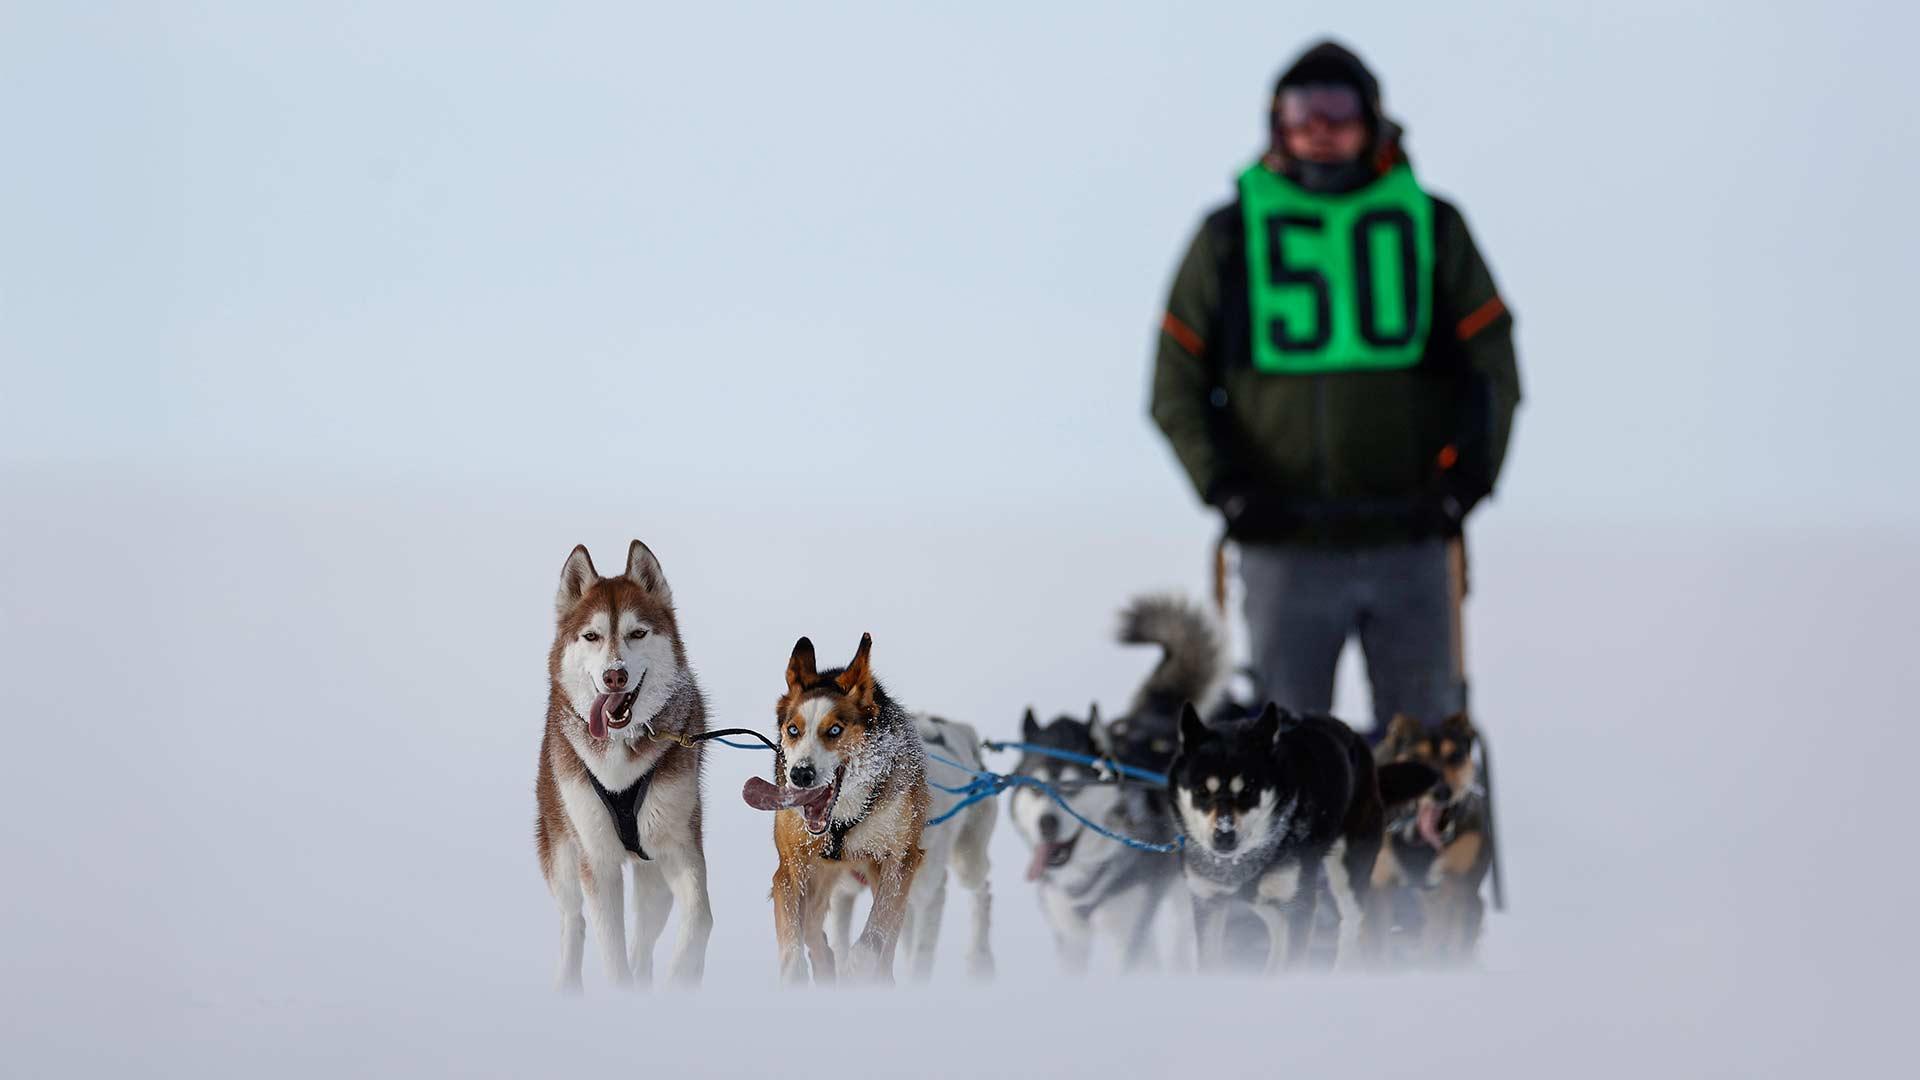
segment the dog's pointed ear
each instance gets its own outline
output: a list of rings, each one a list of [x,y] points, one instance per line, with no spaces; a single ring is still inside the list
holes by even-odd
[[[1180,748],[1183,753],[1207,739],[1210,732],[1191,702],[1186,702],[1183,707],[1179,723],[1179,738]]]
[[[1022,741],[1029,743],[1035,742],[1040,733],[1040,726],[1033,709],[1029,706],[1025,711],[1022,720]]]
[[[835,678],[835,682],[855,700],[857,706],[864,711],[871,711],[873,695],[873,676],[870,664],[872,641],[870,633],[864,633],[853,658],[844,670]]]
[[[1422,734],[1422,727],[1411,715],[1404,713],[1396,713],[1390,722],[1386,734],[1378,745],[1380,751],[1395,754],[1411,750],[1418,742]]]
[[[1277,739],[1281,724],[1281,713],[1276,703],[1269,702],[1256,720],[1253,729],[1253,737],[1260,742],[1272,742]]]
[[[599,579],[587,549],[584,545],[576,545],[563,566],[555,601],[556,613],[559,618],[565,618],[579,602],[587,590]]]
[[[863,634],[855,655],[836,680],[842,689],[850,691],[857,686],[871,681],[870,655],[872,644],[871,634]]]
[[[625,577],[652,595],[663,604],[671,604],[672,596],[660,563],[657,558],[642,541],[635,539],[630,542]]]
[[[785,676],[789,693],[796,693],[816,678],[817,673],[814,647],[809,638],[804,636],[798,639],[793,649]]]
[[[1476,733],[1474,727],[1466,714],[1463,712],[1450,715],[1439,727],[1439,731],[1442,736],[1453,740],[1462,747],[1472,748]]]
[[[1110,757],[1114,756],[1114,746],[1109,728],[1101,722],[1096,704],[1090,709],[1089,720],[1089,732],[1091,741],[1097,756]]]

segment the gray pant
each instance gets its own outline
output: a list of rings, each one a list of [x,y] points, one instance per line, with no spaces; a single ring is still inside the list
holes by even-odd
[[[1416,543],[1347,549],[1286,545],[1241,545],[1240,558],[1252,663],[1267,695],[1283,707],[1299,712],[1330,713],[1338,658],[1350,635],[1359,635],[1371,683],[1376,731],[1383,732],[1395,713],[1406,713],[1431,726],[1466,707],[1459,614],[1465,588],[1463,556],[1457,544],[1435,539]]]

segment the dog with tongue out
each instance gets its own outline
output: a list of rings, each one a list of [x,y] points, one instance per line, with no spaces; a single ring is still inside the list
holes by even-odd
[[[700,982],[712,921],[706,878],[700,798],[701,745],[681,745],[670,737],[696,735],[707,730],[705,701],[689,667],[676,622],[672,595],[659,561],[643,542],[633,540],[623,573],[606,578],[597,573],[585,546],[576,546],[564,564],[556,600],[557,623],[548,659],[550,694],[536,783],[536,845],[542,871],[560,908],[563,930],[559,982],[564,989],[579,988],[585,931],[590,925],[612,982],[650,981],[654,949],[677,902],[682,910],[668,975],[682,985]],[[623,874],[629,877],[634,898],[633,937],[629,954],[624,923]]]
[[[871,669],[872,637],[864,634],[852,661],[843,668],[817,670],[813,644],[804,636],[795,644],[786,672],[786,690],[775,703],[779,746],[772,780],[749,779],[741,794],[750,807],[775,812],[774,839],[779,861],[772,887],[781,977],[789,983],[831,983],[837,975],[836,959],[825,935],[825,921],[841,876],[850,874],[874,894],[867,924],[845,958],[850,979],[891,983],[896,946],[907,911],[909,893],[923,856],[921,837],[929,806],[924,745],[910,714],[891,698]]]

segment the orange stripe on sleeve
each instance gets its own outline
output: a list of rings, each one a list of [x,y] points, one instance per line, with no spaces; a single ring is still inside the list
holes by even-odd
[[[1170,312],[1163,317],[1162,330],[1174,339],[1179,345],[1197,358],[1203,356],[1206,344],[1194,330]]]
[[[1499,296],[1495,295],[1459,322],[1457,326],[1457,340],[1465,341],[1473,337],[1483,330],[1507,309]]]

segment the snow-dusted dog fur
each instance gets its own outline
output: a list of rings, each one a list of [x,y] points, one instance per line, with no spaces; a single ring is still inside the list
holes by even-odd
[[[907,951],[909,978],[925,982],[931,975],[946,897],[948,869],[972,895],[971,938],[967,955],[967,973],[974,978],[991,978],[995,969],[990,944],[991,904],[988,848],[997,815],[992,799],[977,801],[952,818],[922,833],[923,858],[910,893],[901,935]],[[942,757],[975,770],[983,768],[978,734],[972,726],[922,713],[913,717],[929,756],[928,779],[947,788],[963,787],[974,777],[936,759]],[[850,944],[855,901],[866,888],[852,874],[842,878],[834,894],[828,938],[835,953],[844,954]],[[945,815],[960,803],[963,797],[930,785],[929,821]]]
[[[536,783],[536,842],[541,868],[560,909],[562,932],[558,983],[565,990],[580,985],[584,930],[591,924],[611,982],[651,981],[653,949],[677,900],[683,913],[668,972],[676,984],[699,984],[712,923],[703,847],[700,790],[702,751],[648,735],[703,732],[706,726],[704,701],[687,663],[674,615],[671,593],[658,560],[642,542],[633,540],[622,576],[599,577],[584,546],[576,546],[564,565],[556,601],[558,624],[549,656],[550,695]],[[635,902],[631,956],[623,929],[623,867],[630,869]],[[618,821],[615,806],[629,807]]]
[[[1235,907],[1247,907],[1268,926],[1268,972],[1304,965],[1323,883],[1337,910],[1339,939],[1332,960],[1343,965],[1377,958],[1387,921],[1370,883],[1384,830],[1384,808],[1379,775],[1366,742],[1336,718],[1287,714],[1270,703],[1258,717],[1209,727],[1190,705],[1181,715],[1179,752],[1169,771],[1169,793],[1188,841],[1181,854],[1186,881],[1193,898],[1197,944],[1202,971],[1225,970],[1228,959],[1228,920]],[[1432,785],[1434,772],[1414,764],[1413,796]]]
[[[776,756],[773,782],[751,777],[742,793],[749,805],[775,811],[774,838],[779,861],[771,889],[781,978],[787,982],[833,982],[837,971],[835,955],[825,936],[825,920],[841,877],[855,874],[873,891],[873,904],[864,930],[845,952],[847,974],[851,979],[891,982],[898,939],[922,856],[921,839],[928,808],[924,748],[912,717],[889,696],[870,668],[871,636],[864,636],[852,661],[844,668],[817,671],[812,643],[804,637],[796,643],[786,673],[787,691],[775,702],[780,751]]]

